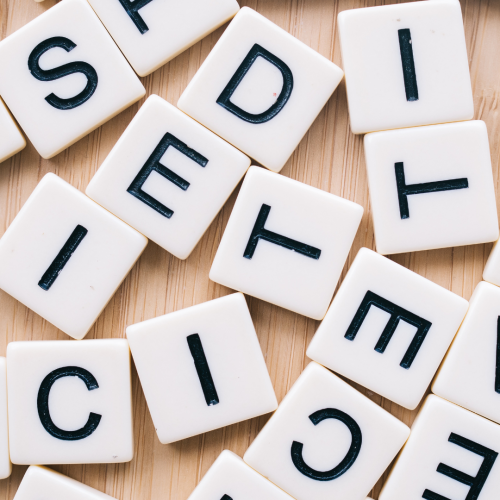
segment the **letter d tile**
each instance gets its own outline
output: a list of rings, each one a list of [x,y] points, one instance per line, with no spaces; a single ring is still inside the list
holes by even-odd
[[[345,500],[357,500],[365,497],[370,491],[404,444],[410,432],[407,426],[364,396],[328,370],[312,361],[300,376],[269,421],[244,455],[244,461],[297,500],[341,498]]]
[[[244,6],[235,17],[178,101],[179,108],[245,153],[273,171],[280,171],[342,79],[343,73],[339,67],[250,8]]]
[[[104,340],[11,342],[7,349],[7,367],[9,402],[9,432],[11,459],[17,464],[121,463],[130,461],[133,457],[133,440],[131,396],[130,352],[126,339],[106,339]]]
[[[497,500],[500,489],[500,426],[471,412],[433,395],[429,395],[412,426],[411,435],[396,462],[379,496],[379,500],[445,500],[462,498],[468,500]]]

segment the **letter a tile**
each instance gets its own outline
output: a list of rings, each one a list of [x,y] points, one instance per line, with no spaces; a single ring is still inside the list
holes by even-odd
[[[128,343],[123,339],[105,339],[101,340],[70,341],[41,341],[11,342],[7,348],[7,364],[9,429],[11,460],[16,464],[59,464],[116,463],[127,462],[133,459],[133,442],[131,390],[130,355]]]
[[[379,496],[379,500],[448,500],[452,499],[479,500],[496,500],[500,489],[500,426],[471,412],[433,395],[429,395],[412,426],[410,438],[399,456]]]
[[[8,293],[71,337],[82,340],[147,245],[147,239],[54,174],[46,174],[0,240],[0,288]]]
[[[178,102],[179,108],[245,153],[273,171],[280,171],[342,79],[343,71],[327,59],[248,7],[244,7],[235,17],[184,92]]]
[[[88,186],[86,192],[88,196],[181,260],[187,258],[242,177],[250,165],[250,159],[232,146],[159,97],[154,95],[148,98],[102,165]]]
[[[345,10],[338,15],[338,23],[352,132],[356,134],[471,119],[474,113],[473,100],[461,7],[459,1],[433,0]]]
[[[312,340],[307,351],[307,356],[330,369],[407,408],[414,409],[419,404],[450,345],[467,311],[468,302],[461,297],[378,254],[363,247],[353,262],[326,316]]]
[[[243,462],[240,457],[228,450],[224,450],[219,456],[212,466],[205,475],[191,495],[187,500],[204,500],[208,499],[221,500],[293,500],[290,496]]]
[[[144,96],[145,89],[86,0],[64,0],[53,7],[0,42],[0,64],[2,75],[0,82],[0,94],[36,149],[43,158],[51,158]]]
[[[437,395],[494,421],[500,424],[500,288],[485,282],[481,282],[477,286],[470,300],[470,307],[457,335],[440,369],[431,390]]]
[[[365,498],[404,444],[410,432],[407,426],[325,368],[312,361],[299,377],[274,414],[248,449],[244,456],[244,461],[264,476],[298,500],[329,500],[333,499],[354,500]]]
[[[247,173],[209,274],[211,280],[314,319],[322,319],[327,310],[362,217],[363,207],[339,197],[258,167],[251,167]]]
[[[483,243],[497,240],[499,234],[498,219],[487,130],[484,121],[470,121],[458,123],[420,127],[366,134],[364,141],[366,162],[377,252],[383,254],[391,254]]]
[[[243,294],[237,293],[129,326],[126,331],[137,370],[160,443],[166,444],[267,413],[276,409],[277,402],[248,308]]]

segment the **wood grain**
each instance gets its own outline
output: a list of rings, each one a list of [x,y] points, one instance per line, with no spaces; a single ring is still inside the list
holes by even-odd
[[[241,456],[269,417],[257,418],[170,445],[160,445],[137,376],[134,371],[133,386],[136,454],[133,461],[126,464],[53,466],[57,470],[119,499],[185,500],[222,450],[228,448]],[[237,195],[236,190],[187,261],[178,260],[151,242],[86,338],[124,337],[127,325],[226,295],[232,291],[208,280],[209,269]],[[349,128],[345,86],[342,82],[281,173],[292,178],[359,203],[365,207],[365,213],[344,271],[344,275],[360,247],[375,248],[361,136],[352,135]],[[53,159],[44,161],[29,143],[25,150],[0,165],[0,235],[4,232],[39,181],[48,172],[53,172],[83,191],[144,100],[140,101]],[[475,104],[475,118],[484,120],[488,126],[495,183],[497,188],[500,150],[500,2],[496,0],[463,0],[462,4]],[[318,326],[317,322],[253,298],[247,297],[261,345],[278,399],[282,399],[308,362],[304,352]],[[396,2],[365,0],[244,0],[239,3],[253,8],[316,50],[342,67],[336,22],[338,12],[348,9]],[[468,299],[481,276],[491,245],[472,246],[398,255],[393,260]],[[166,65],[142,80],[149,94],[157,94],[174,104],[224,30],[222,27]],[[0,355],[4,355],[8,341],[65,339],[69,337],[0,290]],[[4,38],[52,6],[55,0],[36,3],[32,0],[0,0],[0,38]],[[416,413],[404,409],[356,385],[364,394],[408,424],[412,423]],[[14,466],[12,477],[0,482],[0,500],[12,499],[27,467]],[[373,490],[372,496],[377,499],[382,479]]]

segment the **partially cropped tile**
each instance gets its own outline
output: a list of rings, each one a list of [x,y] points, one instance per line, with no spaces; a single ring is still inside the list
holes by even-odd
[[[7,384],[6,358],[4,357],[0,357],[0,479],[4,479],[10,476],[12,469],[10,458],[9,449],[8,424]]]
[[[406,408],[413,409],[419,404],[459,328],[468,308],[468,303],[465,299],[386,258],[366,248],[362,248],[353,262],[327,314],[308,347],[307,356],[321,364]]]
[[[342,79],[344,73],[336,65],[270,21],[248,7],[244,7],[234,18],[194,77],[188,85],[178,102],[179,108],[245,153],[273,171],[280,171]]]
[[[261,168],[253,166],[248,171],[237,199],[210,271],[211,280],[314,319],[322,319],[329,305],[361,220],[363,209],[360,205],[326,192]]]
[[[238,293],[210,301],[162,316],[129,326],[126,331],[135,364],[160,443],[169,443],[268,413],[276,409],[277,401],[244,295]]]
[[[23,135],[1,98],[0,99],[0,163],[22,150],[27,145]]]
[[[382,254],[391,254],[490,242],[498,239],[499,229],[488,136],[486,125],[483,121],[464,122],[373,133],[365,136],[364,143],[375,238],[377,251]]]
[[[145,89],[86,0],[63,0],[0,42],[0,65],[3,76],[0,80],[0,94],[32,143],[43,158],[51,158],[144,96]]]
[[[180,259],[187,258],[247,170],[250,165],[250,159],[232,146],[158,96],[152,95],[143,105],[108,156],[86,189],[86,194],[99,204]]]
[[[132,460],[134,448],[132,421],[130,354],[128,343],[123,338],[79,341],[37,341],[11,342],[7,348],[7,365],[9,429],[11,460],[16,464],[59,464],[120,463]]]
[[[485,266],[483,273],[483,279],[486,281],[498,286],[500,286],[500,246],[497,240],[494,244]]]
[[[146,76],[203,38],[233,17],[240,10],[237,0],[186,0],[178,1],[146,0],[88,0],[131,65],[140,76]]]
[[[345,10],[339,14],[338,21],[343,65],[345,72],[351,128],[354,134],[472,119],[474,113],[473,100],[462,14],[460,3],[454,0],[434,0]]]
[[[413,424],[410,437],[398,458],[379,496],[379,500],[448,500],[452,499],[479,500],[495,500],[500,490],[500,460],[498,456],[500,449],[500,426],[469,411],[431,394],[427,399]]]
[[[358,500],[366,497],[404,444],[410,432],[407,426],[325,368],[313,362],[305,369],[284,399],[277,410],[245,453],[244,461],[275,484],[298,500],[329,500],[333,499]]]
[[[225,500],[294,500],[289,495],[269,481],[253,469],[244,463],[240,457],[228,450],[224,450],[204,476],[190,496],[188,500],[224,499]]]
[[[479,282],[471,298],[469,311],[444,361],[432,386],[432,391],[439,396],[492,420],[500,424],[500,288],[485,282]]]
[[[41,496],[55,500],[115,500],[114,498],[91,487],[50,469],[42,466],[33,465],[28,468],[14,497],[15,500],[38,500]]]
[[[8,293],[58,328],[76,339],[84,337],[145,248],[147,239],[54,174],[47,174],[40,182],[0,240],[0,288]]]

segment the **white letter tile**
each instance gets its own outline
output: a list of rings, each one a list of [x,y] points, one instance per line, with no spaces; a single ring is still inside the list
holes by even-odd
[[[127,336],[146,399],[160,442],[166,444],[267,413],[276,409],[277,401],[245,299],[241,293],[227,296],[127,327]]]
[[[483,274],[483,279],[488,282],[492,283],[500,287],[500,250],[499,239],[494,244],[484,269]]]
[[[23,149],[27,145],[24,137],[1,98],[0,99],[0,162],[2,162]]]
[[[494,423],[431,394],[427,399],[413,424],[410,437],[398,458],[379,496],[379,500],[447,500],[451,499],[482,500],[496,500],[500,489],[500,460],[498,456],[500,449],[500,426]]]
[[[184,92],[178,102],[179,108],[263,165],[274,171],[280,171],[343,77],[343,71],[330,61],[267,19],[248,7],[244,7],[235,17]]]
[[[6,358],[4,357],[0,357],[0,479],[4,479],[10,476],[12,469],[9,452],[8,423],[7,387]]]
[[[275,173],[254,166],[249,169],[244,181],[220,244],[210,272],[210,279],[216,282],[309,317],[322,320],[327,310],[362,217],[363,208],[355,203]]]
[[[313,362],[302,373],[277,410],[244,455],[244,461],[297,500],[329,500],[333,499],[358,500],[366,497],[377,481],[404,444],[410,432],[407,426],[326,369]]]
[[[153,0],[88,0],[136,72],[141,76],[146,76],[203,38],[233,17],[239,9],[238,1],[234,0],[187,0],[177,1]]]
[[[200,482],[188,500],[265,500],[294,500],[290,496],[281,489],[276,486],[246,464],[239,456],[228,450],[224,450],[219,456],[212,466]]]
[[[485,282],[480,282],[477,286],[470,300],[470,308],[458,333],[432,386],[432,391],[439,396],[492,420],[500,424],[500,288]]]
[[[308,357],[390,400],[410,409],[415,409],[421,400],[453,339],[467,311],[468,301],[392,261],[366,248],[362,248],[352,264],[326,316],[312,340],[307,351]]]
[[[70,341],[41,341],[11,342],[7,348],[7,364],[9,427],[11,460],[16,464],[57,464],[112,463],[129,462],[133,457],[133,440],[131,394],[130,353],[127,341],[123,339],[106,339],[100,340]]]
[[[249,158],[158,96],[152,95],[143,105],[87,187],[86,194],[95,201],[180,259],[187,258],[242,177],[250,165]]]
[[[64,0],[47,11],[0,42],[0,66],[5,77],[0,80],[0,93],[13,114],[42,158],[51,158],[144,96],[145,89],[89,5],[85,0]]]
[[[343,64],[345,71],[351,129],[356,134],[384,130],[465,120],[473,118],[473,100],[460,2],[447,0],[435,0],[347,10],[340,13],[338,18]]]
[[[84,337],[146,246],[147,239],[54,174],[47,174],[37,186],[0,241],[0,288],[8,293],[67,334],[77,339]]]
[[[366,135],[364,141],[366,162],[377,252],[384,254],[391,254],[481,243],[495,241],[499,235],[498,220],[487,130],[484,122],[480,121],[465,122],[374,133]]]
[[[114,498],[86,485],[52,470],[42,466],[33,465],[28,468],[14,497],[14,500],[37,500],[41,497],[53,500],[115,500]]]

